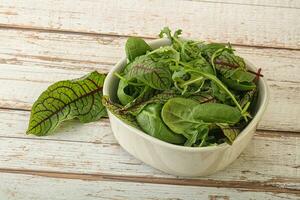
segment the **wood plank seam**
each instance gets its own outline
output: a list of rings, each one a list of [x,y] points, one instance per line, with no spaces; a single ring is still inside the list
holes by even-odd
[[[39,137],[34,137],[36,138],[30,137],[26,138],[26,137],[7,136],[0,136],[0,138],[7,138],[20,139],[24,140],[22,139],[29,140],[37,140],[54,141],[66,142],[75,143],[79,143],[83,144],[81,143],[92,144],[108,144],[112,146],[120,146],[115,140],[115,143],[109,142],[109,143],[97,141],[79,141],[73,140],[59,139],[55,139]],[[25,131],[24,134],[25,136]]]
[[[80,31],[74,31],[66,29],[55,29],[39,27],[31,26],[25,26],[6,24],[0,23],[0,29],[22,30],[25,31],[32,31],[49,33],[68,34],[80,35],[99,36],[105,36],[116,37],[125,38],[133,36],[137,37],[135,36],[137,35],[129,35],[110,33],[111,34],[101,33],[92,32]],[[300,51],[300,48],[284,47],[267,46],[259,45],[251,45],[235,43],[230,43],[234,46],[241,47],[249,47],[265,49],[272,49],[293,50]],[[147,39],[158,39],[158,37],[141,36],[142,38]],[[216,43],[222,43],[222,41],[213,41]]]
[[[10,169],[0,168],[0,173],[7,173],[22,174],[39,176],[53,178],[76,179],[84,180],[89,181],[110,181],[133,182],[140,183],[163,184],[175,185],[196,186],[208,187],[229,188],[234,188],[248,190],[258,192],[286,193],[295,195],[300,196],[300,190],[288,188],[284,188],[280,187],[275,184],[273,185],[274,180],[266,181],[229,181],[207,180],[183,178],[162,178],[152,177],[130,176],[124,176],[118,175],[97,173],[97,174],[70,173],[50,171],[41,171],[21,169]],[[279,181],[283,182],[299,182],[300,180],[296,178],[294,179],[285,179]]]
[[[220,1],[206,0],[184,0],[187,1],[202,2],[209,3],[220,4],[235,5],[239,5],[243,6],[241,5],[252,6],[263,7],[280,8],[298,9],[300,9],[300,7],[284,6],[269,5],[261,4],[253,4],[247,3],[243,2],[245,3],[228,2],[221,1],[220,3]]]
[[[30,137],[26,138],[26,137],[8,136],[0,136],[0,138],[10,138],[19,139],[24,140],[22,139],[29,140],[39,140],[54,141],[58,141],[75,143],[79,143],[96,144],[108,144],[114,146],[120,146],[116,140],[114,143],[110,142],[92,141],[81,141],[62,139],[55,139],[39,137]],[[254,137],[267,138],[276,138],[292,137],[299,138],[300,136],[300,134],[295,132],[274,131],[267,130],[259,130],[258,129],[259,133],[255,132]],[[25,132],[24,131],[24,136],[25,136]],[[300,167],[300,164],[299,166],[296,167]]]

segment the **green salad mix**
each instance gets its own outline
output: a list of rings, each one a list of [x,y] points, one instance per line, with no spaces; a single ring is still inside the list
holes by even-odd
[[[52,85],[41,95],[33,106],[29,126],[27,133],[38,135],[46,135],[55,129],[62,121],[77,118],[82,122],[94,121],[107,116],[106,109],[125,122],[160,140],[173,144],[194,147],[199,147],[216,145],[226,142],[231,144],[242,130],[250,121],[254,113],[255,102],[257,97],[257,81],[260,74],[247,69],[245,61],[235,54],[230,44],[207,43],[201,41],[187,40],[180,37],[182,30],[176,30],[173,35],[169,28],[165,27],[158,36],[170,39],[170,45],[153,49],[141,38],[131,37],[127,40],[125,48],[127,59],[127,63],[121,72],[113,74],[119,78],[118,88],[116,92],[117,100],[113,100],[101,94],[105,75],[97,72],[93,72],[79,79],[68,81],[61,81]]]

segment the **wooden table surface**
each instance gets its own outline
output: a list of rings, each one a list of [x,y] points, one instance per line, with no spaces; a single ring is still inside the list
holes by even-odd
[[[0,200],[75,199],[121,199],[207,199],[211,200],[252,199],[300,199],[300,47],[300,0],[246,0],[182,0],[176,1],[140,0],[108,1],[92,0],[0,0]],[[113,136],[107,119],[87,124],[79,124],[75,122],[67,122],[53,135],[43,137],[25,136],[32,104],[42,91],[56,81],[78,77],[91,71],[108,72],[124,53],[124,44],[128,36],[139,36],[151,40],[156,38],[161,28],[167,26],[184,29],[184,35],[215,42],[231,42],[239,54],[261,67],[269,85],[271,97],[268,108],[251,143],[236,161],[225,170],[211,176],[195,178],[175,177],[153,169],[130,155],[119,146]]]

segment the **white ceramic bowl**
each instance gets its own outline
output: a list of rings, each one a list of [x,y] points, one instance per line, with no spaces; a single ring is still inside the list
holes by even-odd
[[[263,114],[267,106],[269,95],[269,93],[265,79],[260,77],[258,85],[259,90],[257,108],[255,116],[245,129],[241,132],[231,146],[225,143],[217,146],[205,147],[187,147],[175,145],[157,139],[135,128],[128,125],[108,111],[109,118],[114,136],[123,148],[135,157],[155,168],[173,175],[184,176],[202,176],[211,174],[223,169],[235,160],[245,148],[250,141]],[[119,80],[114,74],[114,72],[120,72],[126,63],[126,59],[124,56],[108,74],[104,83],[103,94],[109,96],[113,101],[117,98],[116,93]],[[170,41],[167,39],[159,39],[148,43],[154,49],[155,49],[161,46],[170,45]],[[248,67],[255,71],[255,67],[250,62],[246,61]]]

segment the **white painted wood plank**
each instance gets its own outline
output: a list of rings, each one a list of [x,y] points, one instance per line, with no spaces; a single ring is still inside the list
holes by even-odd
[[[8,30],[1,30],[0,33],[0,83],[0,106],[3,107],[25,109],[30,109],[32,103],[45,88],[50,84],[59,80],[78,77],[90,71],[95,70],[102,72],[107,72],[118,60],[124,53],[123,48],[126,38],[107,36],[94,36],[88,35],[64,34],[26,31]],[[259,67],[263,68],[263,73],[269,81],[271,92],[271,98],[270,105],[264,118],[260,126],[261,129],[296,131],[300,131],[300,95],[299,91],[300,83],[300,51],[293,51],[273,49],[263,49],[243,47],[238,47],[237,50],[239,54],[253,62]]]
[[[300,7],[300,1],[298,0],[191,0],[189,1],[203,2],[218,3],[225,4],[229,4],[248,5],[255,6],[272,7],[277,7],[288,8],[299,9]]]
[[[93,143],[118,144],[114,138],[111,130],[109,121],[106,117],[98,121],[90,123],[80,123],[76,120],[72,120],[64,123],[62,127],[61,125],[54,134],[48,136],[38,137],[31,135],[27,135],[25,134],[28,124],[30,114],[28,111],[2,110],[0,108],[0,137],[12,137],[32,139],[53,140],[81,142],[87,143],[88,142]]]
[[[90,143],[66,141],[56,141],[40,139],[36,140],[25,138],[10,138],[8,133],[3,137],[4,130],[1,130],[0,145],[0,169],[8,169],[42,171],[69,173],[100,174],[119,176],[149,177],[164,178],[176,178],[154,169],[131,156],[115,143],[111,143],[113,140],[112,135],[106,135],[111,139],[102,140],[101,126],[94,123],[94,128],[99,130],[99,142],[95,143]],[[300,157],[299,145],[300,137],[290,136],[281,137],[274,135],[261,132],[256,135],[251,143],[236,161],[225,170],[214,175],[197,179],[197,180],[220,181],[227,181],[256,182],[268,186],[294,189],[300,187],[299,155]],[[73,139],[80,139],[79,133],[86,135],[86,141],[94,139],[92,135],[79,129],[75,129],[73,135]],[[11,133],[12,137],[17,134]],[[54,135],[53,139],[57,138]],[[72,138],[70,136],[65,138]]]
[[[109,199],[120,200],[152,199],[153,200],[190,200],[194,199],[211,200],[227,200],[231,199],[240,200],[261,199],[268,200],[297,199],[297,196],[293,194],[265,192],[257,192],[253,191],[227,188],[223,188],[188,186],[181,186],[161,184],[138,183],[130,182],[104,181],[73,180],[65,178],[51,178],[32,175],[13,174],[5,173],[0,173],[0,179],[2,180],[0,190],[0,198],[8,200],[22,199],[23,200],[38,200],[42,199],[47,200],[83,200],[101,199],[105,200]]]
[[[269,7],[246,5],[213,3],[209,2],[175,1],[171,4],[167,1],[151,0],[135,1],[120,1],[116,0],[108,1],[53,0],[43,1],[34,0],[29,2],[20,0],[2,0],[0,8],[0,24],[7,26],[35,28],[109,34],[124,35],[138,35],[148,37],[153,37],[157,35],[161,28],[167,25],[173,28],[182,28],[188,36],[198,37],[204,40],[230,42],[238,44],[293,48],[300,48],[300,24],[298,21],[300,10],[296,9],[277,7]]]

